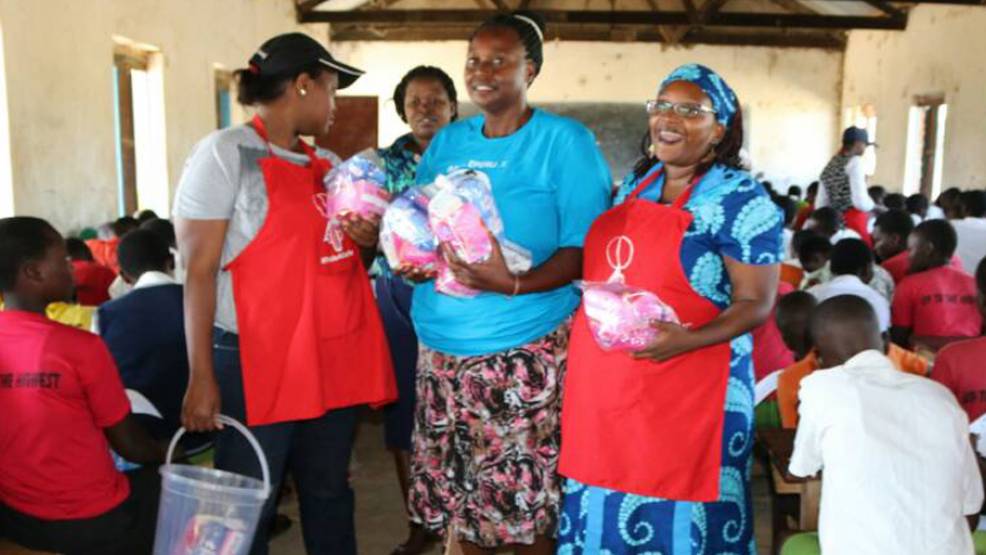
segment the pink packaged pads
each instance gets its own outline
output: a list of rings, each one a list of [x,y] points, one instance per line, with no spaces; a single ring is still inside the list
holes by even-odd
[[[653,293],[617,282],[591,282],[585,281],[576,283],[583,290],[583,305],[590,330],[599,346],[605,350],[618,350],[635,351],[643,349],[656,338],[657,332],[650,323],[655,321],[677,323],[679,322],[674,310]]]
[[[354,213],[365,217],[382,216],[390,202],[390,195],[386,189],[386,174],[378,157],[373,150],[358,153],[335,168],[325,177],[326,199],[326,206],[329,217],[344,215],[348,213]]]

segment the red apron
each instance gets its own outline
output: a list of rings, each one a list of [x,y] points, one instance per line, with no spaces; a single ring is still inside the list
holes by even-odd
[[[686,353],[664,362],[633,360],[626,352],[605,352],[597,345],[588,327],[584,309],[580,308],[573,323],[563,401],[560,473],[583,483],[650,497],[706,502],[718,499],[725,401],[730,365],[730,345],[724,343]],[[695,182],[670,207],[637,198],[664,170],[658,170],[635,190],[626,201],[597,218],[585,240],[583,279],[602,282],[621,272],[626,283],[652,291],[674,308],[682,324],[697,329],[715,318],[721,310],[693,290],[680,264],[680,243],[694,216],[683,209]]]
[[[859,237],[872,249],[872,240],[868,228],[869,217],[867,213],[853,207],[847,210],[843,215],[844,222],[847,228],[851,229],[861,236]]]
[[[397,399],[394,375],[384,332],[357,246],[345,235],[338,250],[326,236],[326,220],[321,211],[324,195],[322,178],[332,165],[316,156],[312,148],[303,141],[299,142],[311,161],[308,166],[299,166],[270,154],[258,162],[264,177],[268,201],[268,214],[257,236],[225,269],[231,272],[236,307],[247,419],[250,426],[315,418],[332,409],[361,404],[380,404]],[[256,116],[251,125],[266,143],[267,134],[262,120]]]

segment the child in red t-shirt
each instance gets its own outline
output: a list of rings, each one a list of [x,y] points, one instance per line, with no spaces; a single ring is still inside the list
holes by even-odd
[[[986,359],[986,336],[954,343],[943,348],[937,355],[931,378],[941,383],[951,390],[969,417],[969,421],[973,422],[986,412],[986,368],[983,363]],[[979,263],[975,277],[978,290],[978,303],[980,312],[986,317],[986,258]]]
[[[976,284],[972,276],[949,265],[957,244],[956,232],[947,220],[929,220],[919,225],[908,239],[908,254],[911,272],[896,286],[892,305],[892,337],[895,343],[905,347],[921,347],[936,351],[945,345],[958,339],[979,336],[982,330],[982,317],[976,305]]]
[[[72,264],[75,284],[75,295],[78,303],[87,306],[98,306],[110,299],[109,290],[110,286],[116,278],[116,274],[110,269],[96,262],[89,247],[80,239],[70,238],[65,241]]]
[[[44,309],[50,302],[70,300],[73,289],[73,278],[64,240],[46,221],[34,217],[0,218],[0,289],[6,305],[0,315],[0,496],[0,527],[8,538],[31,549],[74,554],[149,554],[153,540],[160,480],[149,466],[129,476],[116,471],[110,453],[111,447],[129,461],[150,465],[163,461],[164,446],[156,443],[133,421],[128,400],[110,354],[98,336],[47,320]]]

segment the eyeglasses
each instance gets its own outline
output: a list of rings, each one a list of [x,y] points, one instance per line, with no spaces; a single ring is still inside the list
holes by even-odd
[[[715,110],[700,104],[690,103],[673,103],[668,101],[656,100],[647,100],[645,105],[647,113],[650,115],[664,114],[672,112],[681,117],[689,119],[693,119],[699,117],[704,113],[715,114]]]

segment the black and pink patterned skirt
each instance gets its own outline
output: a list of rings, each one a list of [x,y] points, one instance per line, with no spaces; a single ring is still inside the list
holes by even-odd
[[[560,447],[560,411],[570,323],[566,322],[550,334],[523,346],[490,355],[459,357],[420,347],[416,388],[417,394],[409,502],[412,519],[439,535],[451,530],[458,539],[488,548],[512,544],[532,544],[538,536],[555,534],[562,493],[562,482],[556,471]]]

